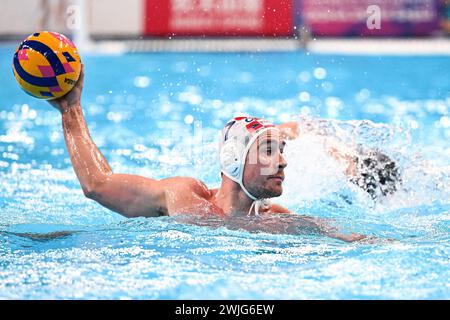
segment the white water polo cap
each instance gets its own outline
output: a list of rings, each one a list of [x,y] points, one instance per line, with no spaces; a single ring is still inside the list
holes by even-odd
[[[243,181],[243,174],[247,155],[251,146],[257,139],[260,135],[269,130],[278,130],[273,124],[266,120],[260,118],[242,117],[237,117],[230,120],[225,126],[222,131],[220,142],[220,158],[221,172],[226,176],[239,184],[248,197],[253,200],[257,200],[257,197],[253,196],[244,186]]]

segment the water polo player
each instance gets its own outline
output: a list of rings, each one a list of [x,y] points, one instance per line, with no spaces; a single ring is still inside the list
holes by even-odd
[[[252,220],[254,224],[250,227],[243,225],[243,229],[282,232],[292,232],[292,225],[312,229],[321,234],[347,241],[355,241],[367,238],[359,234],[342,234],[319,219],[292,214],[284,207],[270,203],[268,199],[280,196],[283,191],[284,170],[287,164],[283,156],[284,142],[277,127],[262,119],[241,117],[235,118],[226,124],[222,132],[220,144],[220,162],[222,174],[221,186],[217,189],[210,189],[199,180],[188,177],[174,177],[158,180],[135,175],[113,173],[108,163],[91,138],[84,118],[80,101],[83,86],[84,68],[82,68],[81,76],[73,90],[61,98],[48,101],[61,112],[64,136],[73,167],[86,197],[94,200],[104,206],[127,217],[152,217],[168,215],[180,215],[211,216],[234,218],[257,215],[278,217],[277,221],[289,222],[289,225],[277,223],[272,219],[272,225],[284,226],[277,228],[258,228],[256,219]]]

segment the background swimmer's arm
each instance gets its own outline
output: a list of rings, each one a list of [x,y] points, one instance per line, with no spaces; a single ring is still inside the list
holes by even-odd
[[[165,213],[164,182],[137,176],[130,175],[114,174],[107,161],[92,140],[84,118],[80,101],[84,76],[84,65],[82,68],[80,78],[74,88],[66,96],[49,102],[62,113],[62,121],[66,145],[75,171],[85,195],[106,207],[127,217],[144,216],[158,216]]]
[[[282,138],[285,139],[292,140],[297,138],[299,134],[298,122],[294,121],[290,122],[287,122],[276,126],[280,131]]]
[[[329,155],[346,166],[345,174],[350,176],[354,176],[356,171],[356,161],[354,155],[355,152],[348,147],[337,141],[331,137],[325,135],[324,140],[324,145]],[[296,121],[291,121],[275,126],[280,130],[282,138],[289,140],[293,140],[299,137],[299,123]],[[312,126],[309,123],[302,127],[302,132],[306,132],[311,133],[317,130]],[[324,135],[321,132],[320,135]]]
[[[295,139],[299,136],[300,132],[305,133],[313,133],[320,136],[327,135],[318,126],[318,122],[320,123],[321,120],[314,121],[311,120],[307,121],[302,121],[301,131],[300,129],[298,121],[292,121],[280,124],[276,126],[280,131],[283,138],[286,139],[291,140]]]

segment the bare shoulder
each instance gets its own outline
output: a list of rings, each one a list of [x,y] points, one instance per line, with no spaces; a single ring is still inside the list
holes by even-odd
[[[165,186],[169,188],[173,191],[175,190],[184,191],[190,191],[195,193],[203,197],[207,197],[210,195],[210,191],[206,185],[201,180],[190,177],[169,177],[171,178],[166,178],[159,181]]]

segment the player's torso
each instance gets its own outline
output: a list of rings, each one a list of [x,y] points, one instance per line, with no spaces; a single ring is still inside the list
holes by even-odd
[[[213,200],[213,192],[206,187],[202,182],[195,179],[187,178],[179,178],[179,181],[166,190],[165,195],[165,201],[167,208],[167,215],[196,215],[223,216],[224,214],[223,210],[216,205]]]
[[[205,184],[197,180],[188,178],[190,179],[180,179],[179,183],[176,183],[175,186],[165,191],[166,198],[165,200],[167,208],[167,215],[189,215],[212,216],[224,217],[228,215],[216,204],[215,195],[219,189],[208,189]],[[261,208],[260,213],[263,214],[271,214],[271,206],[265,208]]]

